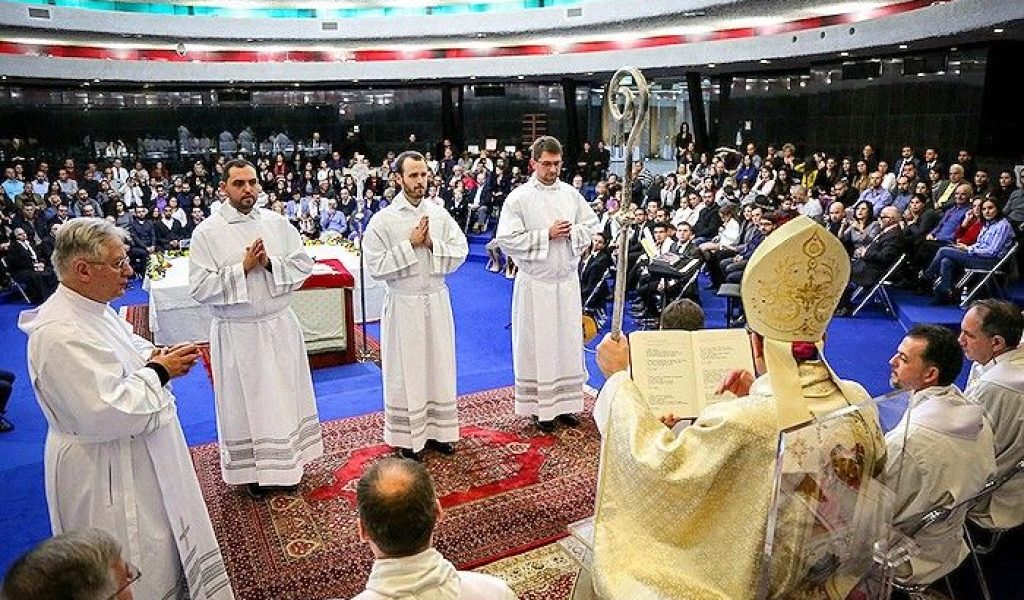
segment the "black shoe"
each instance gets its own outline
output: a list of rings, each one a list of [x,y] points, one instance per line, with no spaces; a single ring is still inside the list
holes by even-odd
[[[409,448],[403,448],[399,447],[401,448],[396,448],[396,454],[401,458],[417,461],[421,461],[420,455]]]
[[[15,429],[14,424],[7,420],[4,416],[0,415],[0,433],[4,433],[9,432]]]
[[[453,443],[443,442],[431,439],[427,441],[426,446],[444,455],[452,455],[455,451],[455,447]]]
[[[270,493],[269,489],[256,483],[250,483],[245,486],[245,490],[248,496],[252,499],[258,501],[265,499]]]
[[[579,426],[580,422],[579,418],[575,415],[570,413],[560,414],[556,419],[562,424],[571,427],[575,427]]]
[[[545,421],[540,420],[535,414],[531,417],[533,422],[542,432],[547,433],[551,433],[555,430],[556,426],[554,421],[549,420]]]

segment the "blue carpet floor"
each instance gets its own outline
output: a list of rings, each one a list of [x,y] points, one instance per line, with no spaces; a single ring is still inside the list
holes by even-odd
[[[0,366],[15,372],[18,378],[7,414],[18,429],[0,437],[0,478],[7,483],[0,488],[0,574],[13,559],[50,533],[43,487],[43,444],[47,426],[27,382],[24,335],[15,327],[19,312],[27,307],[11,297],[0,299]],[[456,321],[458,372],[458,393],[463,394],[512,384],[510,302],[513,282],[483,269],[485,237],[472,239],[471,259],[449,279]],[[888,361],[904,332],[897,320],[870,310],[855,319],[834,319],[826,345],[831,364],[842,376],[860,381],[875,396],[888,390]],[[329,420],[382,410],[380,369],[371,364],[357,364],[315,371],[314,381],[321,418]],[[190,446],[216,440],[212,389],[203,369],[198,368],[174,383],[184,430]],[[707,292],[701,292],[710,327],[724,326],[724,302]],[[146,303],[148,295],[136,286],[114,305]],[[594,354],[586,353],[591,385],[598,388],[604,381],[594,362]],[[379,339],[379,325],[368,324],[368,332]]]

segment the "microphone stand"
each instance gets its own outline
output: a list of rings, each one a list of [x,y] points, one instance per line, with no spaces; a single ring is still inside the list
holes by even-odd
[[[355,176],[357,192],[357,202],[356,221],[359,257],[360,322],[362,337],[361,349],[357,350],[356,357],[358,362],[366,362],[371,360],[372,354],[368,349],[367,343],[366,318],[365,275],[363,247],[365,206],[364,185],[368,170],[362,160],[356,156],[359,161],[353,171]]]

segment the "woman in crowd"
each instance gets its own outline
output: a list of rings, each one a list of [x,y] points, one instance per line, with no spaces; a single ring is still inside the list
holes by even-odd
[[[854,252],[859,248],[866,247],[880,232],[880,225],[874,219],[873,206],[870,201],[865,200],[855,203],[853,210],[853,216],[848,227],[845,231],[845,239],[841,239],[850,251]]]
[[[824,167],[820,169],[815,181],[815,185],[818,189],[819,193],[830,194],[835,183],[842,177],[836,159],[830,156],[824,160]]]
[[[914,193],[903,216],[903,222],[904,234],[912,246],[916,247],[919,242],[923,241],[939,221],[941,217],[940,213],[932,207],[930,196],[925,193]]]
[[[861,159],[856,162],[855,173],[850,186],[861,192],[868,188],[870,184],[869,179],[868,164],[866,160]]]
[[[675,152],[677,163],[677,165],[682,164],[686,152],[690,145],[694,140],[692,133],[690,131],[690,127],[688,122],[682,122],[679,126],[679,130],[674,139],[675,145]]]
[[[766,205],[775,205],[775,199],[774,192],[776,185],[776,178],[775,173],[770,164],[762,164],[762,165],[745,203],[756,203]]]
[[[944,180],[944,174],[941,168],[936,167],[931,167],[928,171],[928,179],[930,186],[933,205],[935,205],[940,195],[940,188],[939,183]]]
[[[104,207],[104,214],[110,215],[114,217],[116,225],[127,230],[132,220],[132,215],[126,210],[126,206],[122,200],[118,199],[113,202],[112,210],[110,212]]]
[[[738,184],[742,186],[742,185],[746,180],[751,186],[756,179],[758,174],[758,169],[754,166],[752,157],[748,154],[744,154],[741,160],[740,166],[737,170],[735,177]]]

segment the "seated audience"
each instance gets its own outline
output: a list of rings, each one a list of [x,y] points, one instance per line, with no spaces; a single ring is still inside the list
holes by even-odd
[[[868,245],[855,250],[852,258],[850,283],[837,311],[837,315],[845,315],[850,311],[852,293],[858,289],[868,290],[876,285],[904,250],[905,242],[900,224],[899,211],[895,206],[885,206],[879,216],[881,231]]]
[[[1014,242],[1014,234],[1008,221],[1002,217],[998,207],[993,200],[984,200],[982,204],[982,220],[984,224],[976,242],[970,245],[960,243],[940,248],[929,266],[922,275],[925,281],[937,280],[934,291],[933,304],[945,304],[951,302],[952,285],[958,270],[969,268],[980,269],[989,269],[993,267]]]
[[[20,227],[14,227],[14,240],[10,245],[6,258],[7,266],[13,279],[22,285],[30,302],[37,304],[42,302],[55,291],[58,283],[54,271],[47,263],[48,257],[43,257],[36,244],[30,241],[24,229]]]
[[[459,571],[432,546],[434,526],[443,513],[425,466],[415,461],[396,458],[384,458],[372,465],[359,480],[356,492],[359,515],[357,525],[360,539],[367,543],[375,559],[365,590],[352,600],[420,599],[485,600],[514,600],[516,596],[503,581],[492,576],[473,572]]]
[[[922,269],[928,266],[940,248],[954,243],[959,229],[971,208],[971,198],[972,188],[966,184],[962,184],[953,196],[954,202],[942,212],[939,221],[935,226],[925,237],[924,241],[916,247],[911,263],[914,269]]]

